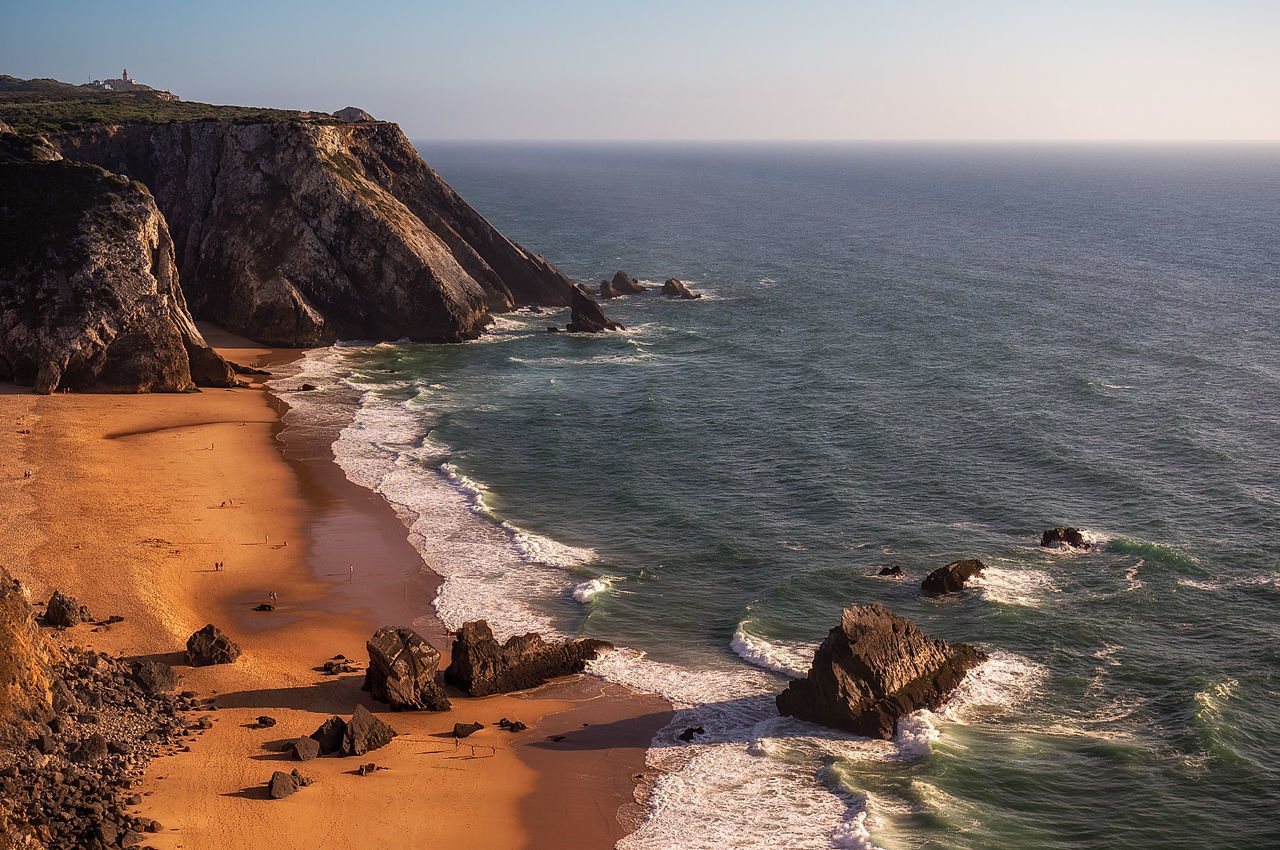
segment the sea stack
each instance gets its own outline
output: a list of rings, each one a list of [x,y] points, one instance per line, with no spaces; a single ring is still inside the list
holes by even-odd
[[[924,593],[932,596],[958,592],[964,590],[966,581],[978,575],[987,567],[984,563],[976,559],[968,559],[949,563],[931,572],[922,582],[921,586]]]
[[[599,333],[608,330],[625,330],[624,326],[609,319],[599,305],[581,285],[574,285],[571,303],[572,314],[570,323],[566,327],[567,331],[577,333]]]
[[[701,294],[690,291],[686,285],[681,281],[675,278],[669,278],[664,282],[661,292],[664,297],[673,299],[690,300],[701,298]]]
[[[937,709],[960,683],[968,670],[987,659],[983,653],[967,644],[948,645],[945,641],[925,636],[916,624],[876,603],[852,607],[843,611],[840,626],[831,630],[815,654],[812,666],[805,679],[793,681],[776,699],[780,714],[871,737],[889,739],[896,734],[899,719],[921,708]]]
[[[1088,550],[1093,548],[1093,544],[1086,539],[1081,531],[1074,527],[1064,527],[1060,526],[1045,531],[1042,536],[1040,546],[1045,547],[1059,547],[1063,546]]]

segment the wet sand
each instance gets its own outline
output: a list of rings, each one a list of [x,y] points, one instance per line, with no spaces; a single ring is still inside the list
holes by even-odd
[[[451,712],[391,713],[360,690],[363,673],[326,676],[316,668],[338,653],[365,665],[364,642],[379,625],[411,625],[447,654],[448,639],[429,605],[439,581],[407,541],[405,528],[382,498],[349,482],[333,462],[324,433],[281,430],[282,405],[259,387],[152,396],[36,395],[8,386],[0,397],[3,444],[0,478],[8,511],[0,520],[0,557],[43,600],[56,588],[75,595],[99,616],[122,614],[126,621],[102,630],[81,626],[57,638],[131,656],[155,656],[178,666],[183,688],[217,698],[212,727],[190,743],[191,751],[154,761],[140,790],[146,796],[138,811],[165,826],[147,842],[158,848],[308,848],[455,844],[481,848],[611,847],[642,814],[633,798],[649,740],[671,716],[665,702],[584,676],[569,677],[527,694],[455,699]],[[363,758],[291,762],[271,744],[311,732],[330,714],[348,715],[358,702],[376,712],[401,733],[390,745]],[[233,665],[189,669],[180,658],[187,636],[211,621],[242,645],[244,655]],[[206,327],[211,342],[240,364],[278,363],[298,354],[261,349]],[[295,767],[317,781],[285,801],[267,800],[264,784],[274,770]],[[487,728],[456,744],[449,733],[456,721],[485,723]],[[528,723],[529,731],[512,735],[493,726],[503,716]],[[387,768],[362,778],[354,770],[366,760]],[[272,591],[278,594],[277,611],[254,612]],[[262,714],[276,718],[275,727],[256,728]]]

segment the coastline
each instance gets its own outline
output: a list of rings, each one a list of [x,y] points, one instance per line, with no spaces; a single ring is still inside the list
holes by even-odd
[[[379,495],[348,481],[334,461],[324,435],[284,424],[285,405],[260,387],[175,396],[3,395],[15,431],[30,428],[3,473],[17,509],[0,524],[5,557],[40,600],[57,588],[76,595],[95,612],[124,615],[125,622],[93,632],[82,626],[56,638],[117,654],[154,656],[178,665],[187,634],[213,621],[245,649],[234,665],[195,669],[179,666],[181,687],[217,700],[212,727],[190,742],[191,752],[155,760],[145,776],[141,811],[166,827],[148,841],[157,848],[260,847],[266,834],[279,847],[364,846],[375,841],[456,842],[489,847],[610,847],[637,824],[635,789],[652,736],[671,716],[665,702],[584,676],[570,677],[525,694],[473,699],[455,697],[450,713],[390,713],[360,692],[361,673],[327,677],[315,669],[337,653],[364,663],[364,641],[381,624],[412,625],[447,656],[448,639],[430,604],[440,579],[424,567],[392,507]],[[355,760],[323,759],[299,765],[263,745],[309,733],[331,714],[349,714],[356,703],[371,708],[400,732],[399,738],[368,757],[387,769],[366,777],[354,776]],[[272,351],[206,328],[210,343],[245,366],[296,358],[301,352]],[[318,781],[287,801],[268,801],[263,788],[273,769],[296,767]],[[455,721],[487,725],[456,750],[449,734]],[[513,735],[493,726],[503,716],[524,721],[530,729]],[[272,590],[280,595],[276,612],[251,611]],[[261,713],[276,718],[276,727],[259,730],[254,722]],[[359,564],[350,582],[346,564]]]

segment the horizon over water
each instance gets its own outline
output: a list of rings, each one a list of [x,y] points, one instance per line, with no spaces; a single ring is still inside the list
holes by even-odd
[[[593,665],[595,674],[666,695],[681,710],[649,751],[649,764],[669,771],[655,784],[651,817],[621,848],[1015,848],[1277,846],[1280,613],[1280,494],[1277,490],[1280,380],[1280,147],[1268,145],[980,145],[420,142],[424,159],[502,232],[590,286],[621,268],[652,285],[674,275],[707,297],[682,303],[649,292],[603,303],[628,330],[594,337],[545,333],[568,312],[504,314],[481,340],[456,346],[343,344],[309,353],[298,374],[273,382],[292,406],[290,426],[321,418],[346,423],[334,454],[347,475],[395,503],[425,561],[445,578],[435,608],[449,627],[483,616],[500,636],[527,631],[606,638],[621,648]],[[928,635],[973,643],[991,654],[942,711],[913,714],[892,742],[870,741],[775,715],[772,696],[803,671],[843,607],[876,601],[916,621]],[[918,583],[934,567],[973,556],[990,566],[972,591],[939,599],[921,598]],[[1040,549],[1040,532],[1061,524],[1084,527],[1099,545],[1089,553]],[[904,567],[905,581],[874,575],[890,563]],[[674,736],[691,725],[707,730],[687,745]],[[290,393],[306,380],[322,390]]]

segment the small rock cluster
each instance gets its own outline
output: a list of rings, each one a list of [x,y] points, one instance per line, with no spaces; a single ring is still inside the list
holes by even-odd
[[[358,756],[386,745],[398,734],[392,727],[376,717],[362,705],[356,705],[350,720],[344,720],[337,715],[331,717],[306,739],[300,738],[291,745],[299,759],[308,760],[319,755],[337,754],[344,756]],[[315,741],[319,752],[304,758],[304,752],[310,754],[313,750],[306,740]]]

